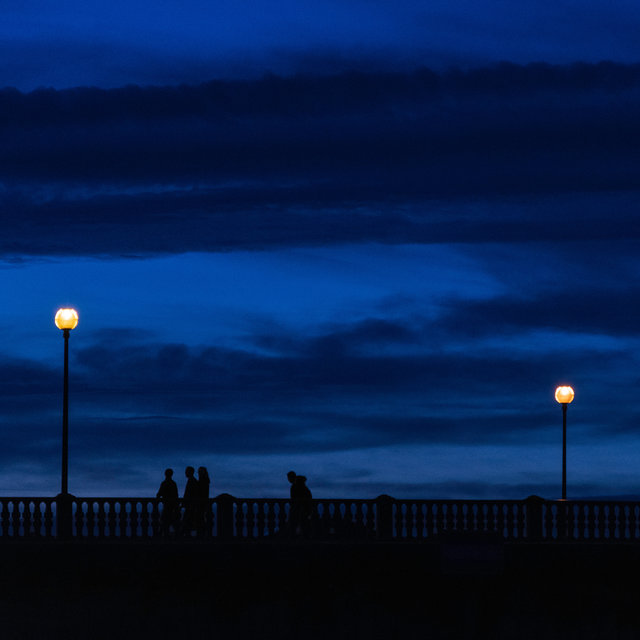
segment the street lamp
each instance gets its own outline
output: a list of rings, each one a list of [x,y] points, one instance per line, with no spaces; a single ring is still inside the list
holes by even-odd
[[[556,388],[555,395],[556,402],[561,403],[563,415],[563,441],[562,464],[562,500],[566,500],[566,425],[567,407],[573,400],[575,396],[574,390],[571,386],[561,385]]]
[[[78,323],[78,315],[77,311],[71,308],[60,308],[55,315],[55,323],[57,327],[63,331],[64,343],[64,374],[63,397],[62,450],[62,469],[61,492],[64,496],[68,494],[68,363],[69,339],[70,331],[76,327]]]

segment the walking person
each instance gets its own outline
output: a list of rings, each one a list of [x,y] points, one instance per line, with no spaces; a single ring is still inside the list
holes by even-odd
[[[206,467],[200,466],[198,469],[198,522],[200,535],[209,536],[211,533],[211,509],[209,501],[210,493],[210,479]]]
[[[173,469],[167,468],[164,473],[165,478],[161,483],[158,491],[156,497],[161,500],[162,505],[161,524],[161,536],[170,536],[173,530],[174,535],[177,531],[177,526],[179,515],[179,501],[178,488],[176,483],[173,479]]]
[[[198,481],[195,477],[195,469],[191,466],[187,466],[185,470],[185,476],[187,479],[183,497],[183,503],[184,509],[182,523],[182,535],[191,536],[192,531],[197,530],[198,522],[197,514],[198,512],[199,494]]]
[[[313,509],[312,496],[310,489],[306,485],[306,477],[295,473],[294,471],[288,471],[287,478],[291,484],[290,491],[290,509],[287,530],[289,536],[294,537],[299,536],[308,537],[310,532],[310,523]]]

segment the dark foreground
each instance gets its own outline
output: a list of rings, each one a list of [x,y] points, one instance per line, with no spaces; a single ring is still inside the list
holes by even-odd
[[[142,543],[39,543],[23,541],[0,544],[1,580],[0,637],[4,639],[194,638],[253,639],[269,638],[324,639],[429,638],[546,639],[565,638],[640,639],[640,545],[631,544],[601,545],[523,545],[471,544],[454,541],[447,543],[307,543],[303,542],[219,543],[192,542]]]

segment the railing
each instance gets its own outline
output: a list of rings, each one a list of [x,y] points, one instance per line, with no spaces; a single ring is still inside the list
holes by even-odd
[[[289,499],[245,499],[223,494],[209,500],[194,531],[183,531],[179,523],[169,531],[163,521],[163,505],[155,498],[84,498],[59,496],[55,498],[0,498],[0,538],[38,539],[61,538],[84,539],[155,539],[165,536],[244,540],[257,540],[299,537],[322,540],[367,540],[434,541],[462,539],[514,542],[625,542],[640,541],[640,502],[588,501],[549,501],[534,497],[522,500],[399,500],[386,496],[370,499],[314,499],[310,518],[302,531],[292,531],[289,525],[290,503]]]

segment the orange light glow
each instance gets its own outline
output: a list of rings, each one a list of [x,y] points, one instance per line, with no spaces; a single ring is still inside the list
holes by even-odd
[[[55,323],[58,328],[62,330],[67,329],[71,330],[77,326],[79,318],[77,311],[71,308],[60,308],[55,315]]]
[[[568,404],[572,402],[575,396],[574,389],[570,386],[557,386],[555,393],[555,398],[558,403],[563,404]]]

